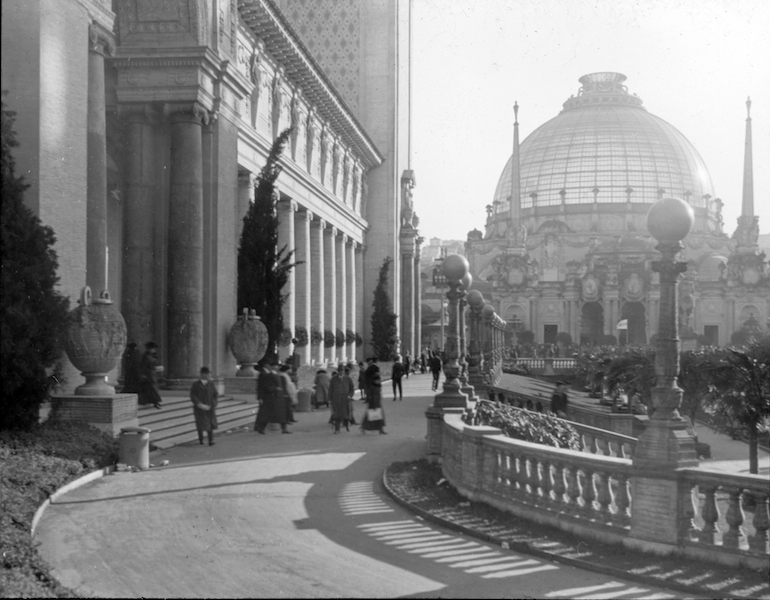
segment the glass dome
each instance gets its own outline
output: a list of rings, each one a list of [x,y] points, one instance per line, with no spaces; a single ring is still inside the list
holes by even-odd
[[[682,197],[694,207],[704,207],[713,212],[713,186],[705,164],[695,148],[675,127],[646,111],[638,96],[628,94],[624,75],[617,73],[594,73],[580,78],[581,88],[578,95],[567,100],[561,113],[532,132],[520,146],[521,208],[526,209],[541,206],[614,202],[653,203],[663,195]],[[508,212],[511,193],[511,158],[507,162],[495,191],[496,213]]]

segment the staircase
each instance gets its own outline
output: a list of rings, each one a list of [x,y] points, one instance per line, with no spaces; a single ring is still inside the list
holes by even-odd
[[[198,437],[189,391],[160,390],[164,406],[159,410],[151,406],[138,406],[139,425],[151,430],[150,439],[151,445],[162,449],[192,441],[197,441]],[[218,432],[223,433],[228,430],[246,426],[252,427],[254,423],[258,404],[247,404],[244,399],[226,395],[220,397],[217,408]]]

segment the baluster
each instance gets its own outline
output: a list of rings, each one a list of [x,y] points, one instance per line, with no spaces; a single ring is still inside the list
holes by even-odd
[[[610,485],[610,477],[608,472],[604,471],[597,472],[598,485],[597,486],[597,499],[599,506],[599,510],[605,522],[611,521],[611,514],[610,506],[612,503],[612,493]]]
[[[504,451],[501,456],[501,470],[500,474],[501,482],[501,495],[505,498],[511,498],[510,481],[510,454],[508,451]]]
[[[569,466],[566,477],[567,493],[569,499],[567,503],[574,515],[578,513],[580,508],[579,500],[581,493],[578,476],[577,467]]]
[[[529,482],[531,491],[532,502],[537,504],[540,494],[540,465],[538,458],[534,456],[530,458]]]
[[[604,455],[609,457],[613,455],[612,447],[612,443],[611,440],[602,440],[603,446],[603,453]]]
[[[555,501],[561,504],[565,504],[569,501],[565,497],[566,487],[564,478],[565,476],[565,470],[564,465],[560,463],[556,463],[554,466],[554,479],[553,488]]]
[[[542,461],[541,488],[543,497],[545,501],[550,503],[551,499],[551,491],[552,487],[551,480],[551,463],[547,460]]]
[[[752,524],[756,532],[749,537],[749,546],[752,551],[764,554],[768,553],[768,529],[770,521],[768,514],[768,502],[769,498],[768,493],[760,493],[756,492],[751,492],[756,500],[756,504]]]
[[[723,534],[723,546],[738,549],[740,549],[742,541],[746,538],[742,527],[745,517],[741,503],[742,488],[737,487],[729,489],[729,503],[725,518],[730,529]]]
[[[628,489],[628,476],[625,474],[619,474],[617,477],[617,493],[615,497],[615,502],[617,509],[617,518],[620,524],[627,525],[630,523],[630,513],[629,509],[630,503],[630,497]]]
[[[489,446],[485,452],[484,461],[484,465],[485,469],[484,478],[486,481],[486,487],[494,494],[500,494],[501,489],[499,475],[500,477],[500,462],[502,452],[497,447]]]
[[[526,496],[526,479],[527,475],[526,470],[526,460],[522,455],[518,455],[516,462],[516,489],[519,496],[524,497]]]
[[[682,508],[682,512],[679,525],[680,539],[693,541],[697,539],[699,530],[694,521],[696,510],[693,491],[695,486],[695,482],[681,481],[680,488],[681,498],[680,503]]]
[[[524,457],[522,463],[523,468],[522,477],[522,490],[524,493],[525,500],[532,501],[532,491],[533,487],[532,483],[532,472],[536,466],[529,457]]]
[[[704,504],[701,512],[704,524],[699,536],[700,541],[714,545],[719,531],[717,524],[719,517],[719,510],[716,501],[715,495],[717,486],[713,485],[699,486],[704,495]]]
[[[585,468],[583,470],[583,480],[582,489],[583,507],[584,513],[588,516],[592,516],[594,513],[594,507],[593,503],[596,497],[594,482],[593,477],[594,473],[593,469]]]

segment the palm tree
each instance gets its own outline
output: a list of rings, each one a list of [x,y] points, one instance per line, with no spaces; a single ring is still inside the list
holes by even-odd
[[[758,474],[758,433],[766,429],[770,416],[770,334],[760,339],[751,341],[745,347],[721,349],[703,371],[715,389],[714,399],[711,406],[715,416],[725,418],[739,425],[748,436],[750,473]]]

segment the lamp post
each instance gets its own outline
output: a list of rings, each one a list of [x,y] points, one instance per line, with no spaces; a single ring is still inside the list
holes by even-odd
[[[468,272],[469,265],[464,256],[453,254],[444,258],[442,269],[449,289],[446,295],[449,303],[449,318],[445,352],[446,352],[446,361],[444,365],[445,379],[442,392],[436,395],[434,405],[438,407],[466,407],[468,398],[461,390],[459,378],[460,366],[458,361],[459,353],[459,340],[458,303],[464,292],[460,289],[462,280]]]
[[[493,324],[495,313],[493,306],[490,304],[485,304],[481,311],[481,315],[484,321],[483,328],[484,332],[483,353],[483,361],[484,367],[483,372],[483,376],[487,385],[492,382],[493,352],[493,341],[494,337]]]
[[[683,392],[677,385],[679,370],[678,304],[678,281],[687,268],[686,263],[676,261],[676,256],[683,248],[682,241],[690,231],[694,221],[694,214],[690,205],[678,198],[665,198],[652,205],[647,216],[647,226],[653,237],[659,242],[656,248],[662,255],[660,260],[653,263],[652,269],[660,274],[660,303],[655,360],[656,384],[652,391],[652,401],[654,412],[646,429],[640,438],[635,458],[635,465],[643,465],[673,468],[697,464],[693,441],[685,429],[685,423],[678,412]]]
[[[472,290],[468,292],[466,299],[467,303],[470,308],[470,322],[469,335],[470,341],[468,345],[468,382],[475,389],[482,387],[484,384],[482,373],[482,344],[481,325],[482,312],[485,302],[483,295],[477,290]]]
[[[467,356],[468,347],[466,336],[466,327],[465,308],[467,304],[465,299],[473,281],[472,275],[468,272],[461,280],[459,289],[460,295],[458,299],[458,311],[459,331],[460,335],[459,342],[459,353],[460,371],[459,378],[462,392],[468,395],[469,400],[475,401],[477,399],[474,392],[474,388],[469,384],[467,374],[468,365]]]
[[[440,346],[440,350],[443,352],[445,348],[444,314],[445,302],[443,292],[443,288],[446,283],[446,277],[443,273],[442,268],[444,257],[440,256],[434,260],[433,275],[433,286],[439,289],[440,305],[439,311],[440,317],[440,337],[441,341]]]

